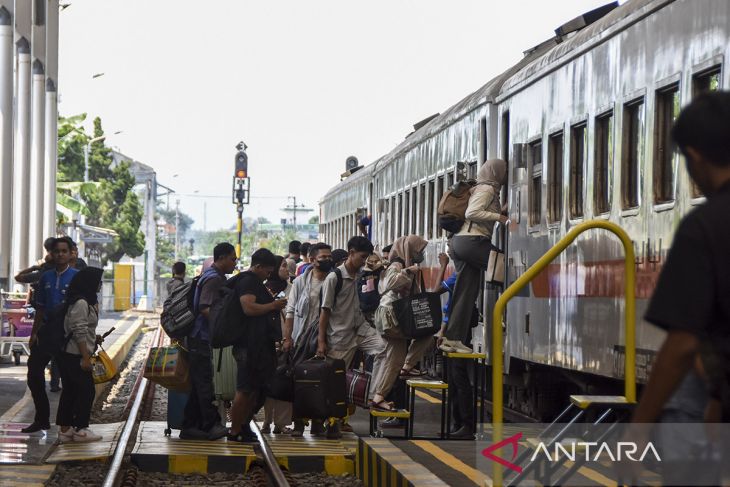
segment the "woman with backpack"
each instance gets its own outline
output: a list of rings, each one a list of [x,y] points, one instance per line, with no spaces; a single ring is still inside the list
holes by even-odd
[[[394,301],[422,291],[421,286],[421,271],[418,264],[424,261],[424,251],[428,242],[416,234],[397,238],[389,254],[390,264],[380,280],[379,289],[381,296],[379,305],[375,313],[374,320],[376,329],[381,335],[386,345],[385,351],[386,355],[384,363],[378,376],[374,378],[375,392],[371,405],[373,409],[389,411],[395,409],[393,405],[385,400],[399,375],[406,376],[421,375],[416,373],[414,368],[433,341],[432,337],[428,336],[412,340],[404,336],[399,327],[392,305]]]
[[[493,159],[485,162],[480,168],[477,175],[477,185],[473,188],[465,214],[465,220],[460,231],[455,234],[449,243],[457,276],[454,288],[449,323],[440,345],[441,351],[471,353],[473,348],[464,345],[470,341],[471,331],[471,318],[474,306],[479,290],[481,273],[487,270],[489,255],[492,249],[491,238],[495,222],[506,223],[507,217],[503,215],[500,197],[501,186],[505,183],[507,168],[506,161],[499,159]]]
[[[95,388],[92,373],[91,357],[99,338],[96,333],[98,321],[98,310],[97,293],[100,289],[103,270],[95,267],[88,267],[79,271],[72,279],[68,289],[64,325],[66,342],[57,357],[63,383],[62,393],[59,402],[56,422],[60,429],[58,436],[60,443],[100,441],[102,437],[89,429],[90,416],[95,394]]]

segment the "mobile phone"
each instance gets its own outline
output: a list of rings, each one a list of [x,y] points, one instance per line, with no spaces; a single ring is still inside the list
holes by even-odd
[[[284,291],[282,291],[274,297],[277,299],[285,299],[286,295]]]

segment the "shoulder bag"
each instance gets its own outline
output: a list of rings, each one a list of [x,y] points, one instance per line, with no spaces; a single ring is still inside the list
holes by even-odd
[[[439,294],[431,292],[426,292],[422,273],[420,273],[421,293],[415,294],[416,287],[416,281],[414,278],[411,288],[411,292],[409,296],[397,300],[392,303],[393,310],[401,332],[407,338],[413,339],[436,334],[440,328],[442,319],[441,299]]]

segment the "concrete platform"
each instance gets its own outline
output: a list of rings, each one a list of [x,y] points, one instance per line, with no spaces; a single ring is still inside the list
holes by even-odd
[[[165,437],[166,422],[142,422],[131,456],[133,462],[143,471],[179,473],[210,473],[223,472],[234,473],[245,472],[256,457],[255,445],[230,442],[224,439],[213,441],[182,440],[178,437],[179,431],[174,429],[171,437]],[[266,435],[272,450],[281,465],[286,466],[291,472],[326,472],[333,475],[355,472],[354,460],[357,446],[357,435],[345,433],[342,440],[329,440],[310,436],[307,430],[303,438],[293,438],[287,435]]]
[[[83,443],[68,443],[56,445],[52,451],[50,456],[46,459],[46,463],[54,464],[69,461],[104,460],[113,455],[118,440],[124,425],[124,422],[105,424],[91,425],[91,429],[96,433],[102,436],[102,440],[97,442]]]

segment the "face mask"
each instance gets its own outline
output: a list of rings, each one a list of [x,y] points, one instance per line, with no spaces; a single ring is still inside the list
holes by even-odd
[[[416,264],[419,264],[423,262],[425,257],[424,258],[424,254],[421,252],[412,257],[412,262]]]
[[[319,270],[323,272],[328,272],[332,269],[333,265],[333,264],[332,260],[328,259],[324,260],[319,260],[317,261]]]

